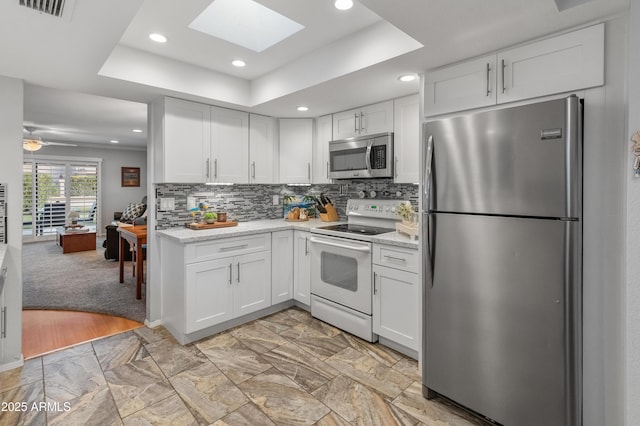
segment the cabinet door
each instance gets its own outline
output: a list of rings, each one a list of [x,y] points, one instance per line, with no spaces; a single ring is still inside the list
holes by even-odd
[[[274,174],[274,158],[276,150],[275,142],[276,138],[275,131],[275,118],[251,114],[249,117],[249,156],[250,162],[249,179],[251,183],[270,184],[275,183]]]
[[[185,333],[191,333],[233,318],[233,292],[234,288],[232,283],[233,257],[191,264],[186,265],[185,300]]]
[[[312,144],[313,138],[313,119],[280,119],[279,125],[280,129],[279,163],[280,173],[280,183],[311,183]]]
[[[233,284],[235,288],[234,295],[234,318],[271,306],[271,251],[261,252],[235,257]]]
[[[498,88],[497,99],[499,103],[512,101],[604,85],[604,23],[594,26],[498,53]]]
[[[331,115],[316,118],[316,127],[313,151],[313,176],[312,181],[316,184],[329,183],[333,182],[329,178],[329,143],[332,139],[332,125],[333,123]]]
[[[354,110],[345,111],[333,114],[332,119],[333,126],[332,127],[333,140],[345,139],[351,137],[355,137],[360,135],[359,127],[360,113],[360,109],[352,109]]]
[[[427,72],[425,76],[425,85],[424,116],[430,116],[492,105],[496,103],[495,87],[496,83],[496,55],[490,55],[478,59]]]
[[[310,265],[310,248],[309,239],[312,233],[303,231],[294,231],[294,299],[310,307],[310,282],[311,278]]]
[[[420,128],[419,95],[416,94],[394,100],[394,174],[396,183],[414,183],[419,182],[419,148]]]
[[[359,121],[360,131],[360,135],[369,135],[389,132],[393,132],[394,120],[394,114],[393,101],[391,100],[376,104],[365,106],[360,109],[361,112]]]
[[[211,121],[213,169],[213,182],[232,183],[249,183],[249,178],[249,118],[247,113],[218,107],[211,107]]]
[[[293,298],[294,274],[294,262],[293,247],[294,231],[289,230],[285,231],[272,232],[272,247],[271,251],[272,255],[272,273],[271,280],[272,286],[271,303],[272,305],[289,300]]]
[[[202,183],[207,181],[210,156],[211,129],[210,125],[211,115],[211,107],[203,104],[170,98],[165,98],[164,134],[164,171],[163,182],[180,183]]]
[[[400,270],[374,265],[374,291],[373,324],[374,332],[379,335],[413,350],[418,350],[420,341],[418,333],[420,320],[418,284],[418,275]]]

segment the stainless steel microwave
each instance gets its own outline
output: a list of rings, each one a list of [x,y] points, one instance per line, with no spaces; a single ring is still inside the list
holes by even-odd
[[[336,179],[370,178],[379,177],[393,177],[393,168],[394,164],[393,157],[393,133],[378,134],[334,141],[329,141],[329,178]]]

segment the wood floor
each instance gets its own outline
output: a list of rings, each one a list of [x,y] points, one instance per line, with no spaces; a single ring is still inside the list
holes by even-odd
[[[22,317],[23,322],[22,331],[23,356],[26,359],[95,339],[112,335],[140,327],[141,323],[123,318],[107,315],[83,312],[47,310],[23,310]]]

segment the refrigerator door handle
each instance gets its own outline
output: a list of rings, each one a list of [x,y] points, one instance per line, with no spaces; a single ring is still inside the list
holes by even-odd
[[[422,184],[423,188],[423,199],[422,203],[423,207],[423,211],[427,212],[429,209],[429,204],[431,181],[432,168],[433,154],[433,135],[430,135],[428,139],[426,156],[425,167],[425,171]]]
[[[435,235],[433,231],[429,213],[423,211],[422,232],[422,238],[424,242],[423,265],[423,275],[424,279],[428,279],[430,282],[429,286],[433,289],[434,283],[434,259],[433,257],[435,241],[432,242],[432,235]]]

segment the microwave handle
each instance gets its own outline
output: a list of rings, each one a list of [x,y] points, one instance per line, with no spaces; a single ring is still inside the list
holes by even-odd
[[[366,155],[365,159],[366,165],[369,175],[371,175],[372,171],[371,159],[371,155],[372,147],[374,143],[373,139],[368,142],[367,146]]]

